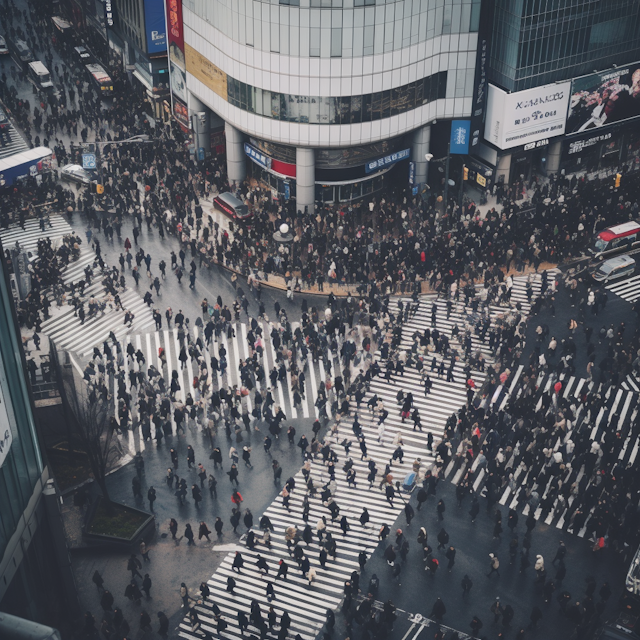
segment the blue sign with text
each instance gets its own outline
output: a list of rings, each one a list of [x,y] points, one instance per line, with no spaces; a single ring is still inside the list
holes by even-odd
[[[86,154],[82,154],[82,165],[84,169],[95,170],[96,168],[96,154],[84,153]]]
[[[291,195],[290,190],[290,184],[289,182],[285,182],[284,185],[284,196],[286,200],[289,200]]]
[[[271,158],[260,151],[248,143],[244,143],[245,154],[256,163],[265,168],[270,169],[271,167]]]
[[[410,158],[410,149],[403,150],[378,159],[366,163],[365,168],[366,174],[371,173],[406,159]]]
[[[147,53],[151,55],[155,54],[159,54],[167,51],[166,25],[164,4],[163,0],[144,0],[145,26],[147,45]]]
[[[469,148],[469,141],[471,128],[471,124],[470,120],[453,120],[451,124],[450,153],[453,154],[468,154]]]

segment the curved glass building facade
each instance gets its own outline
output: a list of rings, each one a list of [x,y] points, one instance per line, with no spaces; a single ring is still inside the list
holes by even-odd
[[[402,161],[415,161],[415,182],[425,182],[432,123],[471,116],[481,0],[166,0],[174,114],[187,126],[194,124],[198,148],[208,149],[207,130],[225,127],[229,179],[236,182],[244,179],[250,169],[254,175],[272,174],[276,181],[286,181],[300,208],[313,205],[319,193],[328,194],[327,185],[360,184],[357,189],[333,189],[333,199],[371,192],[360,185],[368,180],[382,185],[381,175],[390,169],[384,164],[376,172],[367,172],[364,163],[374,158],[361,149],[390,141],[391,153],[409,150]],[[341,164],[333,169],[321,160],[324,150],[341,150]],[[263,150],[270,145],[288,149],[289,162],[285,162]]]

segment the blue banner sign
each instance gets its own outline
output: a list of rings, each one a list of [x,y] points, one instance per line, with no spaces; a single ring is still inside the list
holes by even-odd
[[[245,154],[256,163],[265,168],[270,169],[271,167],[271,158],[260,151],[251,145],[245,142],[244,145]]]
[[[371,173],[406,159],[410,158],[410,149],[403,150],[378,159],[366,163],[365,168],[366,174]]]
[[[469,148],[469,142],[471,126],[470,120],[453,120],[451,124],[450,153],[453,154],[468,154]]]

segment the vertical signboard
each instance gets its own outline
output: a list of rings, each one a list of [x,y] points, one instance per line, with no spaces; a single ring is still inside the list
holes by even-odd
[[[184,48],[184,33],[182,9],[182,0],[166,0],[167,18],[167,38],[172,106],[172,111],[175,118],[183,127],[190,129],[191,125],[188,115],[187,100],[185,55]]]
[[[147,53],[150,55],[165,53],[167,48],[166,28],[165,19],[164,4],[163,0],[144,0],[145,26],[147,45]]]
[[[450,154],[468,154],[469,150],[469,141],[471,125],[470,120],[453,120],[451,124],[450,149]]]
[[[494,0],[484,0],[481,6],[478,33],[478,47],[476,55],[476,62],[471,119],[471,136],[470,145],[472,149],[479,143],[483,129],[487,95],[487,72],[489,55],[490,41],[494,10]]]

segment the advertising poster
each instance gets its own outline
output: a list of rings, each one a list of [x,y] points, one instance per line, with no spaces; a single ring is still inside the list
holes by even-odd
[[[174,95],[172,96],[173,102],[173,112],[174,116],[179,123],[187,129],[191,129],[191,125],[189,117],[187,105]]]
[[[567,122],[567,134],[575,134],[599,128],[640,116],[640,61],[623,67],[578,78],[572,81],[569,111]]]
[[[187,44],[185,44],[185,50],[186,70],[206,86],[226,101],[228,100],[228,89],[227,74],[211,62],[195,49]]]
[[[182,0],[167,0],[167,26],[168,30],[167,39],[169,47],[169,59],[183,70],[186,70],[184,51],[184,39],[182,9]]]
[[[561,82],[513,93],[508,93],[489,83],[484,138],[501,149],[513,148],[564,134],[571,87],[571,82]]]
[[[167,47],[167,43],[164,4],[163,0],[144,0],[145,23],[145,27],[147,43],[147,53],[150,55],[166,53]]]

